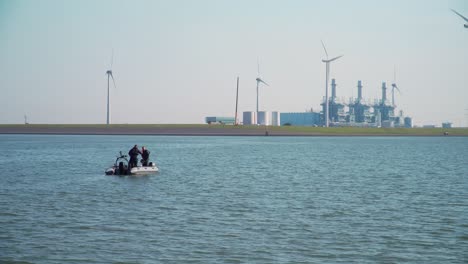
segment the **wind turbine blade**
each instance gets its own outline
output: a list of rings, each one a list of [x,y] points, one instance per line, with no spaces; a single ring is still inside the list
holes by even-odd
[[[321,40],[322,45],[324,50],[326,54],[327,59],[328,61],[328,54],[323,41]]]
[[[394,86],[401,95],[401,92],[397,86],[396,83]]]
[[[263,80],[259,78],[259,82],[260,82],[266,85],[267,86],[269,86],[269,84],[264,81]]]
[[[112,76],[113,85],[114,83],[114,87],[116,90],[116,86],[114,78],[112,73],[110,73],[111,78]]]
[[[465,17],[456,11],[452,9],[451,9],[454,13],[458,15],[462,18],[467,22],[468,22],[468,18]]]
[[[338,56],[329,60],[326,61],[331,62],[340,58],[344,56],[345,55],[341,55],[339,56]]]
[[[394,64],[394,82],[396,85],[396,67]]]

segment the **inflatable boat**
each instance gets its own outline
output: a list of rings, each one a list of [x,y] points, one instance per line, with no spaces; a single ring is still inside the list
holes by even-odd
[[[119,156],[118,155],[113,166],[109,167],[105,172],[106,175],[127,175],[136,176],[156,174],[159,170],[155,163],[151,162],[148,163],[148,166],[142,166],[132,167],[129,171],[128,166],[128,162],[127,155],[123,155],[121,151]]]

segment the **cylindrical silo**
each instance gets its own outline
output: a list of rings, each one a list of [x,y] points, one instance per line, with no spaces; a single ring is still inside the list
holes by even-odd
[[[276,111],[275,111],[271,113],[271,125],[274,126],[280,126],[281,122],[280,124],[280,113]]]
[[[251,125],[256,124],[255,113],[256,112],[248,111],[247,112],[243,112],[243,124],[246,125]]]
[[[271,112],[267,111],[259,111],[258,114],[258,124],[261,125],[270,125],[271,123]]]

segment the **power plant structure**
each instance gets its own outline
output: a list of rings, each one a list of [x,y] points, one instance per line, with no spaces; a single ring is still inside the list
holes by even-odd
[[[387,87],[386,82],[383,82],[381,88],[381,98],[374,100],[364,99],[363,94],[363,87],[361,79],[357,83],[357,98],[351,98],[348,100],[337,96],[337,83],[335,79],[331,79],[331,96],[327,99],[325,96],[321,103],[322,108],[322,112],[287,113],[281,113],[281,125],[316,126],[326,126],[327,122],[326,113],[328,113],[329,126],[345,126],[368,127],[406,127],[408,128],[413,126],[411,117],[405,117],[402,110],[397,116],[395,113],[396,106],[394,102],[394,91],[395,87],[399,91],[394,82],[392,85],[392,102],[387,97]]]
[[[371,105],[363,98],[362,93],[362,83],[359,79],[357,87],[358,89],[358,97],[355,99],[351,99],[348,106],[349,108],[349,117],[347,121],[351,123],[353,122],[358,123],[371,123],[372,121],[372,115],[370,111],[371,107]]]
[[[328,117],[329,123],[333,123],[340,122],[338,123],[346,122],[345,103],[342,99],[338,98],[336,94],[336,87],[337,85],[335,79],[332,79],[331,86],[332,90],[331,93],[331,97],[329,98],[328,111],[329,115]],[[321,104],[323,109],[323,113],[326,113],[326,96]]]
[[[330,127],[402,127],[409,128],[413,127],[413,122],[412,118],[404,115],[402,110],[395,114],[396,106],[393,91],[391,102],[387,97],[387,87],[386,82],[382,82],[381,91],[381,98],[372,100],[363,98],[363,83],[359,79],[357,83],[357,98],[351,98],[347,100],[342,97],[338,97],[338,84],[336,79],[331,79],[331,95],[328,99],[324,97],[321,103],[322,111],[318,112],[311,111],[303,112],[293,112],[245,111],[243,113],[243,125],[255,125],[278,126],[286,125],[297,126],[326,126],[327,120],[324,114],[328,112],[328,122]],[[206,123],[218,123],[229,124],[234,123],[235,118],[224,118],[207,117]],[[397,90],[396,83],[392,83],[392,88]]]
[[[325,95],[321,103],[322,111],[320,112],[309,111],[303,112],[285,113],[266,111],[260,111],[259,104],[259,89],[261,85],[269,86],[260,76],[260,65],[257,60],[256,97],[256,111],[243,111],[243,125],[253,125],[276,126],[286,125],[297,126],[322,126],[326,127],[333,126],[368,127],[404,127],[409,128],[413,126],[412,118],[403,116],[403,111],[400,110],[398,115],[395,115],[396,104],[395,103],[395,88],[399,93],[400,91],[396,83],[396,71],[394,68],[394,79],[391,85],[391,102],[387,97],[387,86],[386,82],[382,82],[381,91],[381,98],[372,101],[368,99],[364,99],[363,92],[363,85],[360,79],[357,83],[357,98],[351,98],[347,100],[342,97],[338,97],[336,79],[331,79],[331,97],[328,93],[328,82],[330,74],[330,63],[342,57],[343,55],[328,59],[328,53],[323,42],[322,45],[326,55],[326,59],[321,60],[326,64],[326,70]],[[230,124],[237,125],[237,113],[239,85],[239,76],[237,80],[235,117],[224,117],[210,116],[205,118],[206,124]],[[108,90],[109,88],[109,77],[113,78],[111,70],[107,72],[108,76]]]

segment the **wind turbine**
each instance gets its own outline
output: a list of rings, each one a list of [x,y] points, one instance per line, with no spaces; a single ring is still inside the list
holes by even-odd
[[[267,86],[269,86],[266,82],[261,79],[260,74],[260,69],[259,62],[257,59],[257,68],[258,74],[256,80],[257,83],[256,88],[257,97],[256,112],[256,116],[257,122],[255,123],[259,124],[258,120],[259,108],[259,87],[261,82]]]
[[[326,77],[325,96],[325,115],[324,113],[325,119],[325,126],[328,127],[329,127],[329,112],[328,93],[328,86],[330,67],[330,63],[342,57],[343,55],[338,56],[331,59],[328,59],[328,54],[324,44],[323,41],[321,41],[326,55],[326,59],[322,59],[322,62],[326,63]]]
[[[401,92],[397,86],[396,83],[396,70],[394,67],[394,80],[392,84],[392,103],[393,107],[395,107],[394,92],[395,88],[401,95]]]
[[[453,9],[451,9],[453,12],[462,18],[467,22],[467,24],[464,24],[464,27],[467,28],[468,28],[468,22],[468,18],[465,17]]]
[[[112,71],[113,59],[113,51],[112,53],[111,62],[110,66],[110,70],[107,70],[106,73],[108,78],[107,83],[107,123],[105,124],[109,125],[110,123],[110,79],[111,77],[114,85],[114,88],[116,88],[115,82]]]

